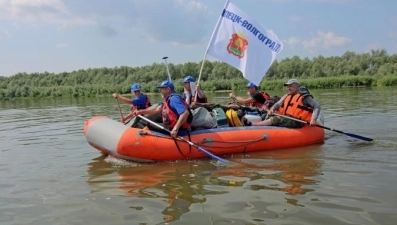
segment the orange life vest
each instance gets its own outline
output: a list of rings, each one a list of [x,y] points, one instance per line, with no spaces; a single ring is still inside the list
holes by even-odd
[[[176,96],[180,98],[182,98],[178,95],[171,94],[166,100],[163,105],[162,112],[163,124],[169,128],[171,129],[175,126],[178,119],[179,119],[179,115],[177,114],[176,110],[170,107],[170,100],[172,96]],[[188,118],[183,124],[180,128],[185,129],[189,128],[190,125],[193,117],[191,112],[186,102],[182,100],[183,104],[184,104],[189,112],[189,116]]]
[[[310,107],[305,107],[303,103],[304,98],[312,95],[306,94],[297,93],[297,94],[292,95],[288,94],[284,100],[283,104],[278,108],[278,113],[282,115],[285,115],[300,119],[306,121],[310,121],[313,112],[313,108],[309,106]]]

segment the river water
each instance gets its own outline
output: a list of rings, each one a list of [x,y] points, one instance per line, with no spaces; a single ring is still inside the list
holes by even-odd
[[[322,106],[326,126],[343,131],[373,138],[374,142],[367,142],[327,130],[325,143],[306,147],[244,154],[223,156],[234,163],[230,166],[222,166],[210,159],[150,164],[128,163],[104,156],[87,144],[82,132],[85,120],[97,115],[105,115],[119,121],[118,109],[114,99],[109,97],[82,99],[71,98],[35,100],[17,100],[0,102],[0,224],[175,224],[349,224],[397,224],[397,135],[396,99],[396,90],[392,88],[348,88],[331,90],[314,90],[313,94]],[[209,95],[211,102],[226,101],[227,92]],[[151,97],[152,102],[161,101],[157,95]],[[128,106],[123,105],[124,114],[128,112]],[[282,95],[283,91],[270,94]]]

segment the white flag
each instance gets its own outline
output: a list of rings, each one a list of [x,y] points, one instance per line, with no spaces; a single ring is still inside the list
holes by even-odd
[[[264,28],[232,3],[227,2],[215,29],[208,47],[208,54],[240,70],[246,79],[258,86],[277,55],[283,48],[283,44],[272,30],[268,30]]]

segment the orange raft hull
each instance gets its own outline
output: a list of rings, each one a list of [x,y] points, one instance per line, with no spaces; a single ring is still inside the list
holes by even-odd
[[[209,156],[194,147],[181,140],[174,140],[168,135],[163,134],[145,129],[133,128],[106,117],[98,116],[87,120],[84,127],[84,134],[89,144],[93,147],[105,154],[130,161],[143,162],[171,161],[175,160],[199,158]],[[272,126],[259,126],[218,128],[193,131],[190,134],[191,141],[208,151],[216,155],[220,155],[279,149],[305,146],[324,142],[325,131],[322,128],[306,126],[299,129],[294,129]],[[186,135],[184,138],[189,139]]]

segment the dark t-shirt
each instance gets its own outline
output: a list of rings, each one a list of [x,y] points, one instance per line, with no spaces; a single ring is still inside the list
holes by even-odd
[[[255,101],[256,102],[263,104],[264,104],[266,100],[262,94],[261,92],[257,92],[251,95],[251,96]]]

